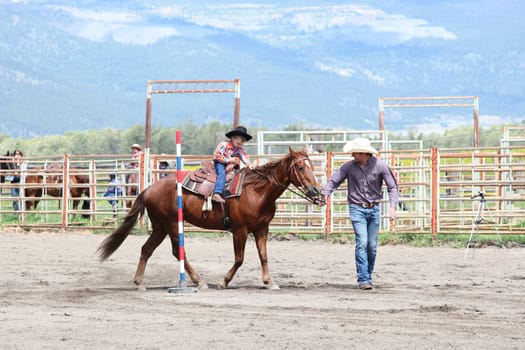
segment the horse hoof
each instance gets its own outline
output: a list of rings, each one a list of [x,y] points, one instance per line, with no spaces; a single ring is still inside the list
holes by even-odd
[[[223,281],[222,281],[220,282],[219,282],[217,286],[219,290],[220,289],[225,289],[227,288],[227,284]]]
[[[137,291],[141,292],[145,292],[146,290],[146,289],[145,285],[141,284],[138,284],[137,287]]]
[[[270,284],[272,285],[266,287],[270,290],[280,290],[280,287],[276,284]]]
[[[198,289],[201,290],[207,290],[209,288],[207,284],[203,282],[199,282],[198,285]]]

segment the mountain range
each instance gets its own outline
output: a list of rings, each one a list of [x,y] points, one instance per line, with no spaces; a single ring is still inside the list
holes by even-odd
[[[240,124],[278,130],[289,125],[337,129],[378,129],[378,97],[441,96],[479,96],[480,126],[502,123],[523,123],[525,119],[525,30],[521,23],[525,3],[515,0],[456,1],[452,2],[403,0],[361,2],[308,0],[304,1],[210,1],[118,0],[107,2],[95,0],[79,3],[68,1],[0,1],[0,132],[16,138],[58,134],[73,130],[112,128],[120,129],[144,124],[147,80],[194,80],[241,79]],[[233,119],[233,94],[173,94],[153,97],[153,125],[172,126],[189,121],[199,124],[217,120],[228,123]],[[385,129],[395,131],[414,129],[425,132],[472,124],[472,110],[463,108],[388,110],[385,114]]]

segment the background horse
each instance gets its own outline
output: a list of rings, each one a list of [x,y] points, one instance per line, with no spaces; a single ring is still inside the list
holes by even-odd
[[[36,168],[29,171],[26,180],[25,196],[29,198],[34,198],[26,200],[26,209],[36,208],[39,202],[38,198],[42,197],[44,192],[49,196],[61,198],[63,189],[63,167],[57,163],[53,163],[45,169],[40,168]],[[77,210],[83,194],[88,198],[83,200],[82,210],[90,209],[90,197],[89,176],[81,174],[71,174],[69,177],[69,193],[72,200],[73,210]],[[71,172],[78,173],[80,169],[69,168]],[[42,175],[37,173],[49,172],[49,175]]]
[[[291,183],[301,191],[303,196],[314,202],[320,197],[320,187],[314,173],[314,168],[304,147],[299,153],[290,148],[288,154],[282,158],[251,170],[246,168],[242,170],[245,174],[243,190],[239,197],[229,197],[224,205],[214,202],[211,211],[203,212],[204,197],[183,189],[183,211],[184,219],[193,225],[207,229],[225,230],[223,222],[225,206],[229,213],[235,256],[234,263],[218,287],[226,288],[238,269],[243,264],[246,241],[249,233],[253,233],[255,240],[261,265],[263,282],[268,288],[279,289],[278,285],[270,279],[267,262],[267,240],[269,225],[275,214],[276,208],[275,202]],[[176,176],[162,178],[140,193],[131,209],[120,226],[102,242],[98,249],[101,260],[106,260],[122,243],[135,225],[138,218],[143,216],[146,208],[152,225],[152,233],[142,247],[141,254],[134,279],[139,289],[144,289],[143,278],[147,262],[154,251],[168,234],[171,241],[173,255],[179,260],[179,255]],[[194,283],[203,289],[207,286],[185,257],[185,269]]]
[[[4,156],[0,156],[0,183],[4,183],[5,182],[8,175],[13,175],[9,172],[13,169],[17,169],[13,161],[13,157],[14,155],[8,150]]]
[[[136,170],[131,173],[126,174],[125,179],[125,195],[131,197],[136,197],[138,193],[138,169],[134,169]],[[131,208],[133,204],[133,200],[131,199],[125,199],[124,204],[125,208],[129,209]]]
[[[25,179],[24,194],[26,198],[25,204],[26,210],[36,209],[37,206],[43,193],[43,189],[44,177],[41,175],[35,174],[42,171],[42,168],[38,167],[27,171],[28,173]]]

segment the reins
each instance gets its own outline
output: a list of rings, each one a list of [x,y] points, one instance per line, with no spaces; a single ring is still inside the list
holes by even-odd
[[[292,189],[289,189],[291,192],[306,200],[310,202],[315,203],[315,199],[310,197],[306,193],[305,186],[303,182],[302,176],[299,176],[295,167],[295,163],[298,161],[310,160],[309,159],[308,157],[304,157],[302,158],[293,160],[289,167],[294,173],[294,174],[299,181],[301,185],[302,186],[298,189],[302,192],[300,193]]]

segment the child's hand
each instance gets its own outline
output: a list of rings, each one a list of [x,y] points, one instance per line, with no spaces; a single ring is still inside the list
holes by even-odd
[[[231,157],[228,159],[228,163],[239,164],[240,164],[240,158],[236,157]]]

